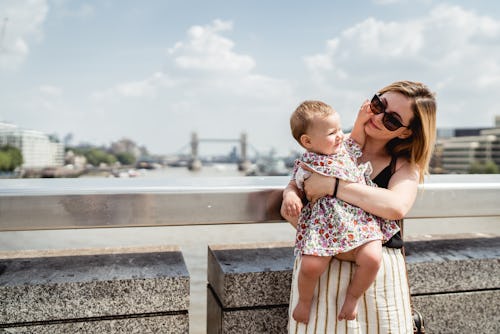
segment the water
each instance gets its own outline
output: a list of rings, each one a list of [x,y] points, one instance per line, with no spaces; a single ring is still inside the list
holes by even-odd
[[[196,334],[206,333],[206,273],[207,245],[226,244],[249,244],[275,242],[293,244],[295,233],[293,228],[287,223],[262,223],[262,224],[220,225],[181,227],[153,227],[39,231],[0,232],[0,251],[81,249],[92,248],[134,247],[177,245],[181,248],[191,277],[190,316],[190,332]],[[497,222],[486,219],[482,220],[458,219],[451,221],[446,221],[442,219],[408,220],[405,226],[406,239],[430,238],[453,231],[455,233],[469,233],[473,231],[477,234],[487,236],[494,234],[500,235],[500,226]],[[150,178],[177,177],[210,177],[241,176],[235,165],[214,165],[193,173],[184,168],[167,168],[159,170],[141,172],[141,177]]]

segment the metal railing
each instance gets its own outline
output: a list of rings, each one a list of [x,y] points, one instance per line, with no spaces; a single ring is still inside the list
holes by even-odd
[[[90,228],[164,226],[274,222],[283,220],[279,213],[282,191],[288,182],[288,177],[220,177],[216,178],[147,179],[115,179],[99,178],[65,179],[12,179],[0,180],[0,231]],[[420,188],[416,202],[407,218],[475,217],[500,221],[500,175],[431,175]]]

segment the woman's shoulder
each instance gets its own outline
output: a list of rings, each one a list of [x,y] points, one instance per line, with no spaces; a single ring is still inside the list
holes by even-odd
[[[404,157],[395,158],[395,162],[394,169],[391,179],[395,178],[400,179],[404,179],[419,180],[420,168],[415,163],[411,163],[411,161]]]

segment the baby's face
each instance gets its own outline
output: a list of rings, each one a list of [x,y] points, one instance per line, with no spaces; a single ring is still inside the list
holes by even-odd
[[[319,116],[315,116],[312,121],[311,125],[306,133],[310,138],[311,146],[309,150],[319,154],[328,155],[337,153],[340,149],[344,134],[343,134],[341,127],[339,114],[335,113],[325,117]]]

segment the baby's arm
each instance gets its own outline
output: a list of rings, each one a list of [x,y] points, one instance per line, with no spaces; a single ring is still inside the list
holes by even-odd
[[[291,180],[288,185],[285,189],[283,193],[283,200],[281,208],[281,215],[289,222],[295,227],[297,226],[298,218],[303,206],[302,200],[303,194],[301,190],[297,186],[295,180]]]
[[[352,130],[350,136],[362,149],[364,145],[366,136],[365,132],[364,127],[366,123],[370,118],[373,114],[367,100],[361,107],[359,111]]]

